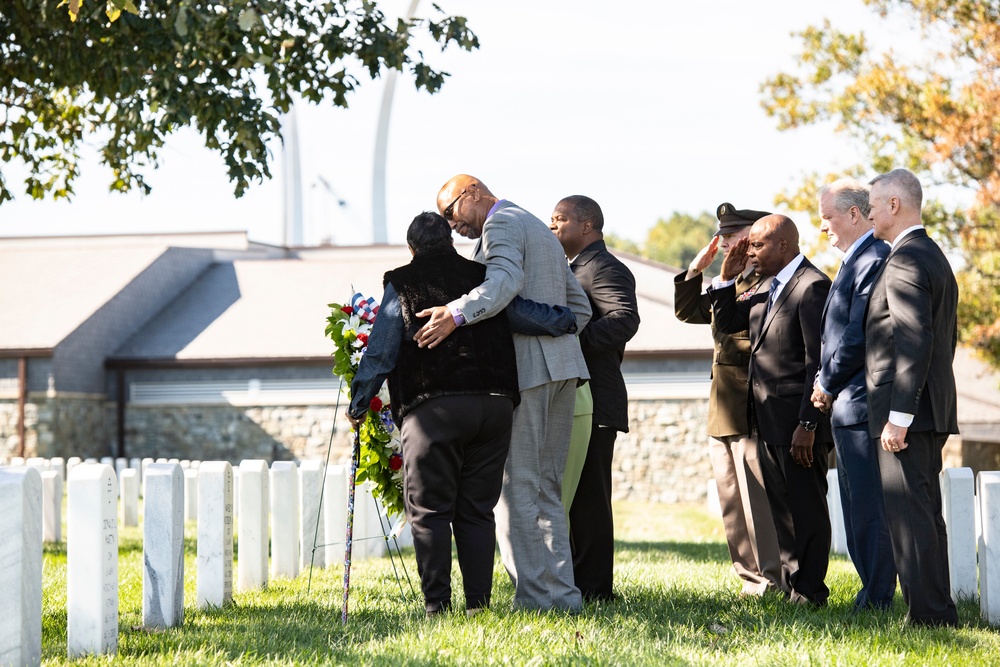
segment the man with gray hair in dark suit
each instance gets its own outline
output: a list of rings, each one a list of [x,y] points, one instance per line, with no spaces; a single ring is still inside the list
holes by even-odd
[[[887,514],[894,518],[890,526],[894,558],[903,597],[909,608],[908,621],[916,625],[958,625],[957,608],[951,596],[946,526],[943,520],[939,478],[942,467],[942,449],[950,433],[958,433],[955,378],[952,364],[957,340],[958,286],[950,265],[940,247],[926,234],[921,217],[922,189],[918,178],[906,169],[896,169],[871,180],[869,220],[873,223],[875,237],[889,243],[892,249],[873,285],[865,318],[866,355],[865,360],[870,435],[880,440],[879,465]]]

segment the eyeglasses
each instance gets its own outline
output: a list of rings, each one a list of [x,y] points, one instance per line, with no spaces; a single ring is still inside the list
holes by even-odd
[[[443,211],[442,216],[447,220],[451,221],[454,211],[454,207],[457,202],[460,198],[466,194],[467,190],[463,190]]]

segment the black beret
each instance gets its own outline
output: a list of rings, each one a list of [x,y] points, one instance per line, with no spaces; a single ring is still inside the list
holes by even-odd
[[[718,206],[717,211],[717,217],[719,221],[719,229],[716,235],[731,233],[743,227],[751,225],[758,220],[772,214],[768,212],[745,209],[738,210],[731,204],[726,202]]]

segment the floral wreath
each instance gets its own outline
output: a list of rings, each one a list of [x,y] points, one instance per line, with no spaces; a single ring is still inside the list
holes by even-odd
[[[387,386],[383,384],[378,395],[372,398],[366,415],[361,423],[359,432],[360,452],[355,484],[370,480],[373,485],[372,493],[382,504],[389,515],[398,515],[404,512],[401,443],[398,430],[391,417]],[[327,319],[326,336],[332,339],[335,344],[333,373],[343,380],[343,390],[350,401],[350,388],[367,345],[369,335],[378,312],[378,306],[373,298],[356,293],[349,304],[330,303],[331,313]]]

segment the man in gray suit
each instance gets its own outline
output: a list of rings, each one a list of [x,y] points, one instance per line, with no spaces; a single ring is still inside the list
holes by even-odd
[[[820,367],[811,397],[815,405],[831,416],[837,460],[838,479],[849,554],[861,579],[861,589],[855,597],[855,610],[891,608],[896,586],[896,575],[877,459],[878,442],[869,436],[867,401],[864,377],[865,340],[863,320],[872,284],[889,251],[887,243],[874,238],[869,218],[869,188],[847,177],[820,189],[819,208],[821,220],[820,230],[828,235],[830,243],[845,254],[823,310]]]
[[[908,619],[913,625],[958,625],[957,608],[951,596],[946,527],[943,521],[939,477],[942,467],[942,449],[950,433],[958,433],[955,378],[952,365],[957,338],[958,286],[947,258],[922,227],[922,188],[914,173],[898,168],[871,181],[869,220],[873,223],[875,237],[887,241],[892,248],[872,287],[865,319],[866,354],[865,361],[870,435],[880,440],[879,465],[887,514],[893,519],[889,527],[902,596],[909,607]]]
[[[578,610],[583,606],[579,589],[575,586],[566,517],[561,501],[562,477],[567,460],[577,380],[590,377],[576,336],[542,337],[514,334],[521,402],[515,413],[510,451],[506,463],[501,498],[496,510],[498,537],[503,562],[515,586],[515,608]],[[592,313],[588,298],[570,270],[558,240],[541,220],[510,202],[498,199],[475,177],[459,174],[448,181],[437,194],[438,209],[459,234],[478,241],[473,257],[486,265],[486,280],[478,287],[450,303],[421,311],[418,316],[431,318],[415,337],[420,346],[435,347],[457,327],[499,314],[516,295],[550,305],[568,305],[576,317],[579,331],[587,325]]]

